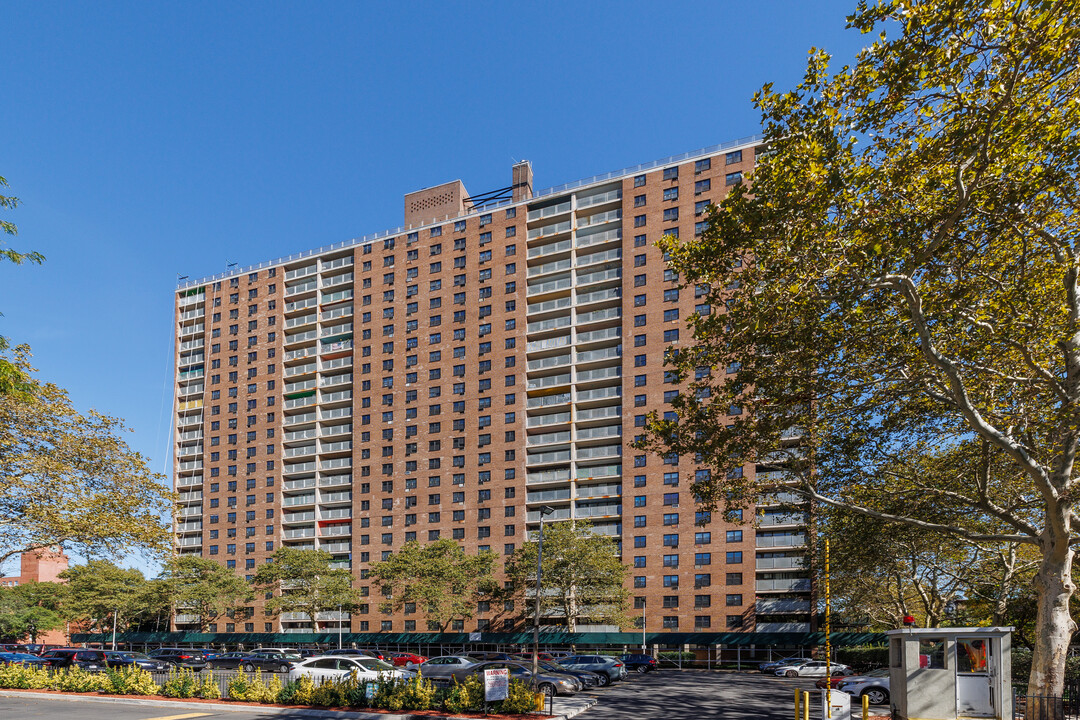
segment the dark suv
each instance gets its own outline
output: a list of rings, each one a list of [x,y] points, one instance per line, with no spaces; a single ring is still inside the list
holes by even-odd
[[[74,648],[62,648],[47,651],[39,657],[48,662],[49,667],[60,668],[77,667],[86,670],[104,670],[107,666],[105,651]]]
[[[200,649],[170,648],[162,648],[148,653],[150,658],[161,661],[173,667],[188,668],[198,672],[208,667],[208,657],[213,655],[212,651]]]
[[[657,660],[651,656],[643,654],[626,654],[621,657],[628,671],[635,671],[639,673],[646,673],[657,669]]]

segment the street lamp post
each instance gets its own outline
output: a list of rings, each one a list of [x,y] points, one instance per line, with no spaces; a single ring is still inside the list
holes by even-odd
[[[544,517],[554,512],[554,507],[544,506],[539,509],[540,519],[536,581],[535,593],[536,593],[534,622],[532,675],[534,683],[538,672],[538,655],[541,597],[541,579]]]
[[[339,603],[338,619],[338,649],[340,650],[342,647],[342,624],[343,620],[342,613],[342,604]]]
[[[645,598],[642,598],[642,612],[643,610],[642,619],[642,654],[646,654],[646,623],[647,611]]]

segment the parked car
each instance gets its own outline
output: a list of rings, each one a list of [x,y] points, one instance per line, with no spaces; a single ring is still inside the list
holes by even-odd
[[[644,673],[656,670],[658,666],[656,659],[651,656],[643,654],[625,654],[620,658],[626,666],[628,671],[634,671],[640,673]]]
[[[433,679],[449,679],[454,672],[477,663],[475,659],[469,656],[458,655],[442,656],[429,659],[415,668],[424,678]]]
[[[248,652],[236,652],[222,653],[215,655],[207,660],[207,669],[234,669],[240,667],[244,659],[250,654]]]
[[[252,653],[272,655],[277,655],[289,657],[300,658],[302,655],[300,649],[288,648],[255,648]]]
[[[169,665],[162,661],[150,657],[142,653],[130,651],[104,651],[106,665],[111,668],[137,668],[153,672],[164,672],[169,669]]]
[[[408,668],[425,662],[427,658],[423,656],[405,652],[391,653],[389,660],[395,667],[404,667]]]
[[[801,656],[790,656],[778,660],[762,663],[758,666],[760,672],[772,675],[777,668],[784,665],[793,665],[811,660],[813,659]]]
[[[825,677],[827,666],[831,675],[851,675],[851,668],[845,665],[834,663],[828,666],[825,661],[817,660],[812,660],[794,664],[777,667],[774,671],[775,676],[794,677]]]
[[[381,660],[387,659],[381,651],[369,649],[345,648],[329,650],[321,654],[320,657],[331,656],[369,657],[375,658]]]
[[[47,651],[39,657],[48,663],[49,667],[55,668],[76,667],[86,670],[104,670],[106,666],[105,651],[76,648],[64,648]]]
[[[311,658],[293,664],[288,675],[290,682],[302,676],[309,676],[316,685],[325,680],[336,681],[352,675],[362,680],[376,680],[381,677],[398,678],[409,678],[415,676],[412,672],[395,668],[390,664],[375,658],[336,655]]]
[[[26,653],[10,652],[0,652],[0,663],[7,664],[14,664],[32,667],[47,667],[49,662],[35,655]]]
[[[507,669],[511,678],[517,679],[535,688],[546,695],[572,695],[581,690],[582,684],[574,676],[561,672],[538,672],[534,679],[530,666],[518,661],[495,660],[477,663],[462,668],[452,673],[452,677],[460,683],[472,675],[482,675],[486,669]]]
[[[57,646],[48,646],[36,643],[31,643],[29,644],[19,644],[14,646],[14,651],[29,654],[38,655],[38,656],[50,649],[62,649]]]
[[[303,661],[298,653],[292,654],[265,652],[251,652],[245,654],[239,666],[246,672],[253,672],[257,670],[264,670],[285,673],[290,671],[295,664]]]
[[[468,657],[473,658],[478,661],[495,661],[500,660],[504,661],[508,660],[513,661],[518,661],[519,659],[508,653],[502,652],[491,652],[484,651],[480,652],[471,652],[467,653]]]
[[[149,658],[163,661],[172,667],[181,668],[189,668],[196,672],[200,672],[209,665],[207,657],[212,656],[214,652],[204,649],[172,648],[161,648],[148,653]]]
[[[513,660],[532,662],[533,652],[520,652],[518,653],[512,653]],[[538,654],[538,659],[542,661],[546,661],[550,662],[555,660],[555,657],[548,653],[541,650]]]
[[[596,673],[601,676],[600,681],[600,686],[607,686],[611,682],[622,679],[626,674],[626,665],[620,660],[613,657],[601,655],[572,655],[556,661],[563,667],[575,670],[585,670]]]
[[[600,686],[602,675],[591,671],[570,669],[558,664],[553,661],[540,660],[538,664],[539,668],[547,672],[556,673],[567,674],[576,678],[584,689],[592,687]],[[527,667],[531,669],[531,658],[523,663]]]
[[[887,705],[890,700],[890,673],[888,669],[879,669],[861,676],[853,676],[844,678],[839,685],[838,689],[855,697],[866,696],[872,705]]]

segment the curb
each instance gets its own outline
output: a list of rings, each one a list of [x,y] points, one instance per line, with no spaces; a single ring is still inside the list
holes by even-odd
[[[0,691],[0,697],[116,704],[167,708],[185,710],[206,710],[230,712],[257,712],[264,715],[288,715],[292,717],[317,718],[334,718],[342,720],[473,720],[477,719],[445,715],[420,715],[364,712],[274,707],[263,705],[241,705],[229,703],[187,703],[180,701],[125,698],[121,696],[107,697],[92,695],[13,691]],[[548,716],[556,720],[569,720],[596,704],[596,698],[591,698],[584,702],[566,700],[575,704],[564,712]]]

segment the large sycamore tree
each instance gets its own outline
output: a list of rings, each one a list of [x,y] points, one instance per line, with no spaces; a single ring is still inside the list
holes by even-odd
[[[135,551],[163,553],[172,546],[169,520],[176,498],[163,485],[164,478],[149,469],[146,459],[128,446],[123,437],[126,430],[120,420],[94,411],[80,413],[62,388],[36,380],[24,351],[16,352],[13,364],[29,391],[0,394],[0,564],[19,553],[61,545],[84,556],[121,558]]]
[[[468,556],[458,543],[448,538],[442,538],[425,546],[413,541],[405,543],[399,550],[371,567],[371,576],[384,598],[380,606],[381,612],[390,613],[403,609],[406,604],[411,605],[431,624],[445,632],[454,619],[468,620],[476,613],[478,601],[490,598],[500,589],[494,577],[497,556],[491,550]]]
[[[787,452],[786,476],[805,495],[820,503],[971,540],[1025,544],[1037,549],[1037,630],[1029,692],[1040,695],[1062,694],[1066,653],[1076,625],[1069,612],[1079,493],[1076,464],[1080,432],[1080,3],[1054,1],[886,0],[872,6],[860,3],[849,26],[877,36],[851,66],[832,73],[826,53],[812,50],[803,82],[788,93],[766,87],[754,98],[763,114],[766,147],[746,186],[736,188],[709,215],[708,229],[699,237],[660,243],[686,281],[705,287],[714,314],[692,318],[693,339],[670,359],[686,383],[672,422],[652,418],[652,446],[662,452],[699,453],[714,471],[694,488],[707,505],[746,504],[765,488],[748,469],[784,445],[780,435],[803,434],[802,451]]]

